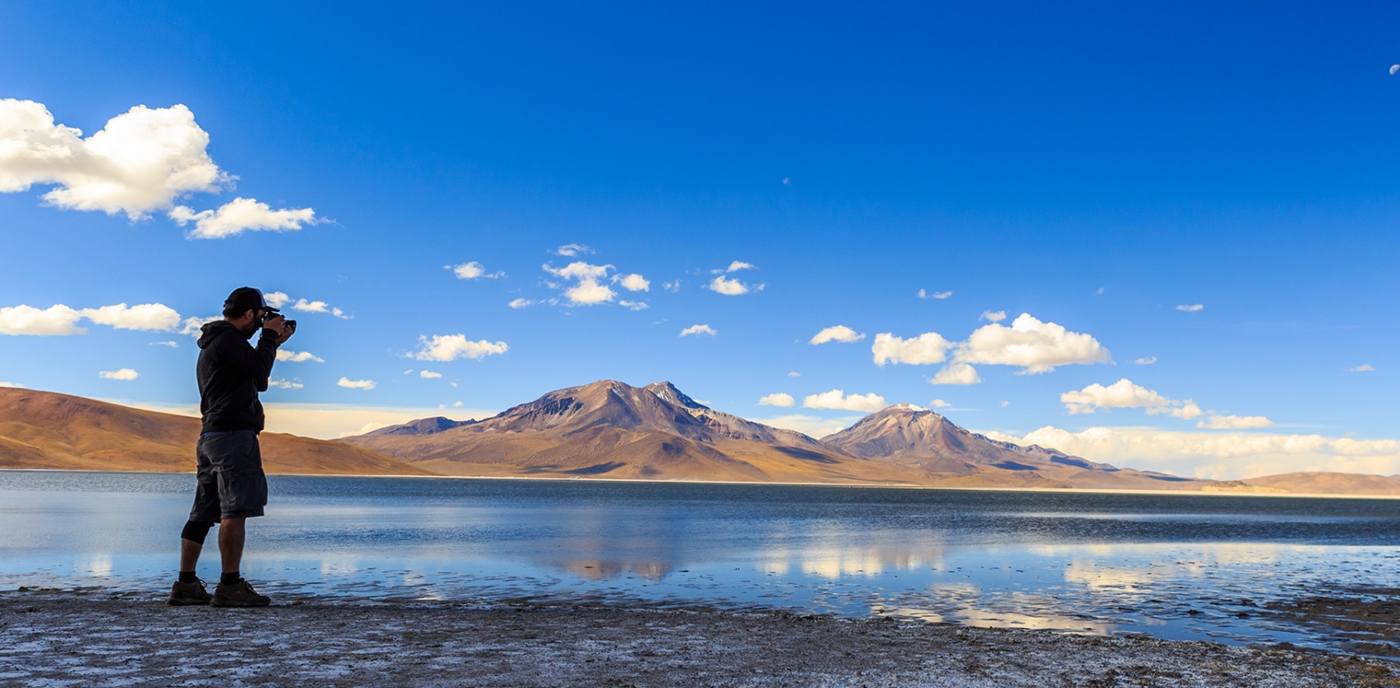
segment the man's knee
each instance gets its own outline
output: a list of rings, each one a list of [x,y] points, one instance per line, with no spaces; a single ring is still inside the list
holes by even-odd
[[[198,544],[203,545],[209,531],[216,523],[212,521],[205,522],[187,521],[181,533],[181,538]]]

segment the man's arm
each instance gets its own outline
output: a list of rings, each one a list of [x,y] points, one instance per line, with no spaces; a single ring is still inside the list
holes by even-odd
[[[228,335],[219,338],[217,343],[220,362],[243,374],[253,378],[258,391],[266,391],[278,347],[282,340],[281,332],[264,327],[256,348],[250,347],[235,337]]]

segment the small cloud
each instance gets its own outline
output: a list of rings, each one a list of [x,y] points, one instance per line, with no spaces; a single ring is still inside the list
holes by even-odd
[[[444,266],[444,269],[452,270],[455,276],[461,280],[490,279],[495,279],[505,277],[504,271],[499,271],[487,273],[485,268],[481,263],[474,261],[460,264]]]
[[[459,408],[463,407],[463,402],[459,400],[455,402],[451,405],[455,408]]]
[[[167,215],[180,227],[194,221],[196,227],[185,235],[191,239],[220,239],[236,236],[246,231],[273,231],[282,232],[299,230],[304,225],[314,225],[329,221],[323,218],[317,218],[312,208],[272,210],[269,205],[252,199],[239,197],[215,210],[194,211],[191,207],[179,205],[173,207]]]
[[[930,402],[931,406],[935,408],[944,408],[949,407],[952,405],[951,403],[941,399],[935,399]]]
[[[727,268],[723,269],[723,272],[728,273],[744,270],[749,270],[756,269],[756,266],[747,262],[737,261],[733,261]],[[718,269],[713,272],[720,272]]]
[[[116,329],[153,331],[173,331],[180,323],[180,316],[176,311],[160,303],[144,304],[128,307],[124,302],[115,305],[92,309],[81,309],[82,316],[96,323],[110,326]]]
[[[1149,356],[1140,358],[1134,360],[1134,363],[1138,365],[1152,365],[1158,362],[1157,357],[1153,356]]]
[[[634,311],[648,310],[649,306],[646,302],[635,302],[627,300],[619,300],[619,305],[626,307]]]
[[[669,282],[663,282],[663,288],[668,291],[675,293],[679,291],[681,284],[680,280],[677,280]]]
[[[410,356],[417,360],[426,360],[446,362],[463,358],[480,359],[490,355],[505,354],[508,350],[508,345],[502,341],[492,343],[486,340],[470,341],[462,334],[454,335],[435,335],[430,339],[426,336],[420,336],[421,349]]]
[[[883,367],[886,363],[914,365],[928,365],[944,362],[947,357],[947,350],[954,345],[936,332],[930,332],[908,339],[904,339],[889,333],[880,333],[876,335],[872,348],[873,359],[876,365]]]
[[[419,374],[420,378],[429,379],[434,379],[441,378],[442,374],[435,372],[427,370],[422,370]]]
[[[798,372],[794,371],[791,371],[787,373],[788,378],[789,377],[795,378],[800,376],[802,375]]]
[[[692,335],[699,336],[705,335],[712,336],[717,335],[717,331],[706,324],[696,324],[682,330],[679,336],[683,337]]]
[[[787,177],[784,177],[780,182],[784,185],[789,185],[791,180]]]
[[[864,395],[856,394],[845,395],[841,389],[834,389],[824,393],[806,396],[803,401],[803,407],[809,408],[846,410],[872,412],[880,410],[888,406],[884,398],[874,393]]]
[[[852,329],[843,325],[838,325],[822,329],[808,342],[813,345],[817,345],[833,341],[844,343],[850,343],[865,339],[866,335],[862,333],[858,334]]]
[[[1182,304],[1175,306],[1176,310],[1184,312],[1198,312],[1204,309],[1204,304]]]
[[[122,368],[115,371],[103,371],[99,372],[99,377],[105,379],[127,381],[138,379],[139,374],[136,370],[129,368]]]
[[[511,301],[506,305],[513,309],[522,309],[535,304],[535,301],[523,298],[518,298]]]
[[[581,261],[576,261],[562,268],[555,268],[548,264],[543,265],[543,270],[557,277],[578,280],[575,285],[564,290],[564,296],[569,299],[571,305],[595,305],[612,301],[616,296],[616,292],[598,280],[605,278],[612,265],[594,265]]]
[[[1099,295],[1103,295],[1105,291],[1105,288],[1101,287],[1096,290],[1096,294]]]
[[[953,291],[935,292],[931,293],[921,288],[918,292],[918,298],[923,299],[931,299],[944,300],[949,298],[953,295]]]
[[[1369,364],[1364,364],[1357,366],[1343,369],[1347,372],[1371,372],[1375,370],[1375,368]]]
[[[999,402],[1000,407],[1004,408],[1009,406],[1011,402],[1004,400]]]
[[[790,407],[795,404],[795,400],[791,395],[784,393],[773,393],[760,398],[758,404],[763,405],[781,407]]]
[[[737,279],[732,279],[721,275],[715,278],[705,287],[719,294],[734,296],[749,293],[751,288]]]
[[[325,360],[307,351],[300,352],[283,349],[278,349],[275,360],[283,362],[295,362],[297,363],[311,361],[324,364]]]
[[[4,381],[0,381],[0,388],[5,388],[24,389],[27,387],[25,385],[18,383]]]
[[[359,389],[367,391],[375,389],[376,383],[371,380],[351,380],[342,376],[337,383],[340,387],[355,389]]]
[[[164,346],[172,348],[178,348],[178,343],[174,341],[159,341],[157,342],[151,342],[147,345],[155,345]]]
[[[415,369],[408,369],[404,371],[403,370],[403,375],[409,375],[413,373]]]
[[[1389,69],[1389,74],[1393,76],[1400,72],[1400,64],[1394,64]]]
[[[984,320],[995,323],[1005,320],[1007,316],[1005,311],[1001,311],[993,312],[989,310],[986,310],[979,316],[979,320]]]
[[[1242,429],[1265,428],[1273,427],[1274,423],[1265,416],[1250,416],[1218,415],[1212,414],[1205,420],[1197,423],[1197,428],[1214,429]]]
[[[291,390],[298,389],[302,389],[304,386],[300,381],[292,381],[281,379],[273,379],[269,381],[269,386],[274,388]]]
[[[264,294],[264,299],[267,304],[273,308],[280,309],[287,303],[291,301],[291,297],[285,293],[278,291]]]
[[[977,384],[982,381],[976,370],[970,365],[962,363],[952,363],[939,370],[929,382],[936,385],[968,385]]]
[[[612,282],[617,284],[630,291],[649,291],[650,281],[646,280],[642,275],[634,273],[626,275],[615,275],[611,278]]]
[[[553,252],[557,255],[568,257],[572,257],[582,254],[592,254],[596,252],[589,247],[581,244],[571,243],[559,247]]]

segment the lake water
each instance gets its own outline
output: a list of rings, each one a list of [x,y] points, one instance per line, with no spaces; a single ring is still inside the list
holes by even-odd
[[[578,601],[748,609],[767,608],[861,616],[882,614],[972,625],[1054,629],[1087,633],[1145,633],[1165,638],[1247,643],[1284,641],[1325,648],[1336,638],[1260,611],[1267,602],[1361,587],[1400,587],[1400,500],[1141,495],[610,482],[271,476],[268,516],[250,521],[244,572],[264,593],[282,597],[337,596],[354,599],[444,599],[486,604],[511,600]],[[0,471],[0,589],[30,587],[149,589],[153,597],[167,592],[177,561],[178,536],[192,499],[193,475]],[[218,577],[214,530],[199,571],[206,578]]]

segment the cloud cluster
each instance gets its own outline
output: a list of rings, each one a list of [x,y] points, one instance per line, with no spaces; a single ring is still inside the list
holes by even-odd
[[[545,272],[564,279],[577,281],[574,285],[564,290],[564,295],[571,305],[594,305],[610,302],[616,297],[617,293],[599,280],[606,278],[609,270],[613,269],[613,265],[593,265],[580,260],[561,268],[555,268],[549,264],[542,266]]]
[[[765,288],[766,284],[751,285],[743,282],[736,278],[726,276],[727,274],[743,270],[752,270],[757,268],[752,264],[740,261],[734,261],[726,268],[710,270],[717,276],[704,287],[721,295],[736,296],[745,294],[755,291],[760,291]],[[680,284],[676,282],[677,290]]]
[[[426,336],[420,337],[421,348],[410,356],[415,359],[446,362],[464,358],[481,359],[487,356],[507,353],[509,347],[504,341],[498,341],[493,343],[486,340],[470,341],[462,334],[454,335],[435,335],[430,338]]]
[[[913,365],[928,365],[949,362],[931,381],[935,384],[975,384],[981,380],[972,364],[1004,365],[1021,367],[1019,374],[1035,374],[1047,372],[1062,365],[1104,363],[1111,362],[1109,351],[1090,335],[1072,332],[1054,322],[1043,322],[1024,312],[1007,327],[995,321],[972,332],[967,340],[959,343],[950,342],[938,333],[931,332],[907,339],[888,333],[877,334],[872,347],[874,362],[881,367],[887,363],[901,363]],[[999,314],[992,314],[994,320],[1000,320]]]
[[[818,409],[834,409],[855,411],[872,412],[886,408],[888,404],[884,398],[874,393],[862,395],[854,393],[847,395],[841,389],[834,389],[827,392],[806,396],[803,401],[803,407]]]
[[[1388,475],[1400,473],[1400,441],[1391,439],[1361,440],[1350,438],[1329,438],[1319,435],[1202,432],[1196,431],[1168,431],[1148,428],[1094,427],[1078,432],[1047,426],[1020,437],[996,432],[983,433],[992,439],[1049,447],[1094,461],[1103,461],[1117,465],[1211,479],[1237,479],[1297,471],[1339,471]]]
[[[809,343],[813,345],[817,345],[829,342],[851,343],[865,339],[865,334],[857,333],[852,329],[843,325],[837,325],[823,329],[813,336]]]
[[[40,309],[22,304],[17,306],[0,308],[0,334],[15,336],[65,336],[86,334],[88,330],[76,324],[83,318],[97,324],[109,326],[115,329],[151,331],[174,331],[182,323],[179,314],[174,310],[162,304],[157,303],[128,306],[125,302],[98,308],[74,309],[62,304],[57,304],[46,309]]]
[[[320,221],[311,208],[276,210],[251,198],[238,198],[215,210],[196,211],[174,201],[194,193],[216,193],[232,185],[234,178],[219,168],[208,154],[209,136],[195,121],[193,113],[182,104],[160,109],[139,105],[107,121],[103,129],[84,139],[80,129],[58,124],[43,104],[28,100],[0,99],[0,193],[24,192],[36,184],[54,187],[41,196],[47,204],[63,209],[122,214],[135,222],[163,210],[180,226],[195,222],[190,238],[223,238],[251,230],[289,231]]]
[[[444,269],[452,270],[457,279],[463,280],[488,279],[494,279],[506,277],[505,271],[499,271],[488,273],[485,268],[481,263],[475,261],[472,261],[460,264],[444,266]]]
[[[678,336],[682,337],[689,336],[715,336],[719,333],[707,324],[697,324],[683,329]]]
[[[1192,400],[1173,400],[1124,378],[1110,385],[1091,384],[1083,389],[1062,394],[1060,399],[1070,414],[1093,414],[1100,409],[1125,408],[1142,408],[1150,415],[1166,415],[1187,420],[1208,416],[1197,423],[1197,428],[1212,429],[1245,429],[1273,427],[1274,423],[1264,416],[1240,416],[1220,414],[1214,411],[1204,411]]]

